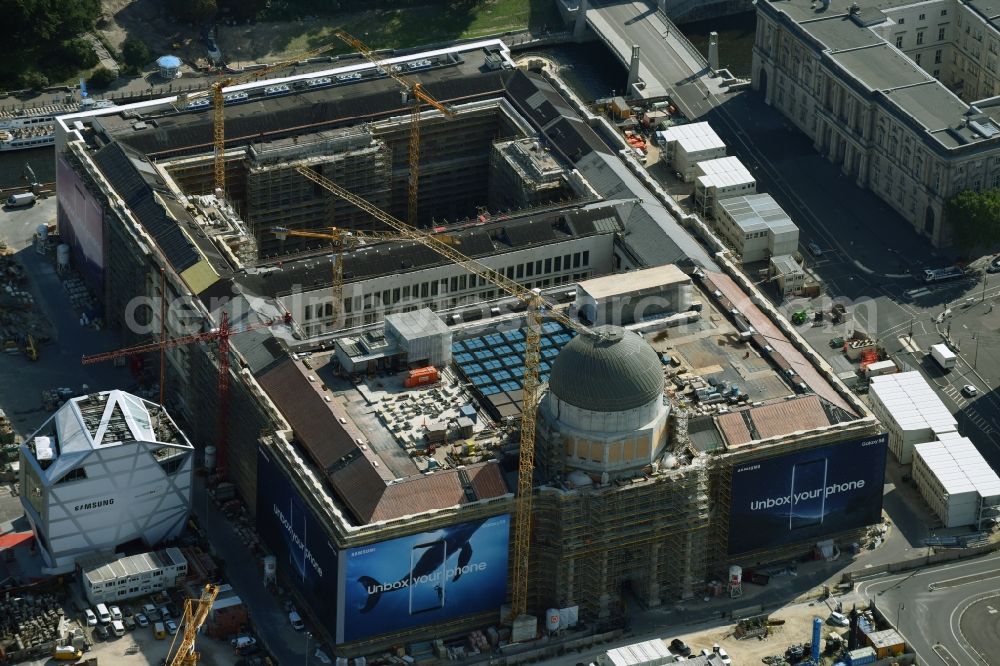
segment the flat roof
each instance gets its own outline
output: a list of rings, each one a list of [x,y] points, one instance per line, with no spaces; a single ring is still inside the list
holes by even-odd
[[[993,498],[1000,499],[1000,478],[985,460],[973,443],[966,436],[935,442],[922,443],[914,445],[914,451],[925,463],[928,469],[939,481],[945,494],[952,496],[976,491],[982,498]]]
[[[619,295],[651,290],[678,284],[691,283],[691,278],[674,264],[667,265],[599,277],[578,282],[578,289],[597,299],[602,299]]]
[[[786,15],[809,38],[815,42],[823,59],[869,96],[883,95],[883,107],[906,119],[929,139],[946,149],[979,144],[1000,137],[1000,108],[991,100],[980,100],[978,109],[970,111],[970,106],[873,29],[894,22],[893,10],[921,4],[914,0],[861,0],[855,3],[829,3],[826,7],[811,0],[764,0],[757,9],[768,13]],[[978,12],[993,30],[997,31],[996,12],[986,0],[977,0],[966,4]],[[967,123],[970,115],[979,117],[980,129]],[[857,12],[852,14],[851,5],[857,5]]]
[[[719,201],[719,205],[726,215],[746,233],[767,229],[774,233],[797,230],[797,226],[774,199],[768,194],[751,194],[724,199]]]
[[[677,142],[685,152],[692,153],[718,149],[725,149],[726,145],[707,122],[700,122],[680,125],[675,125],[661,131],[662,138],[667,142]]]
[[[957,423],[955,418],[921,374],[917,370],[875,377],[871,379],[870,395],[882,405],[901,430],[941,430],[954,429]]]
[[[736,156],[728,156],[716,159],[701,161],[696,166],[696,170],[702,174],[696,178],[697,183],[703,187],[724,187],[755,183],[755,178]]]

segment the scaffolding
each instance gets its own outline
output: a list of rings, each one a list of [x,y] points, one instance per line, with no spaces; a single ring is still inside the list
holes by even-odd
[[[540,593],[535,607],[580,605],[581,617],[614,623],[624,619],[630,598],[643,607],[655,607],[672,600],[689,598],[699,593],[706,575],[706,536],[709,525],[708,473],[704,466],[697,463],[680,469],[660,472],[603,486],[574,489],[548,487],[541,490],[537,499],[533,572],[538,584],[531,586]]]
[[[494,143],[490,154],[489,207],[495,210],[518,210],[565,199],[572,195],[568,180],[568,173],[551,152],[536,139],[522,138]]]
[[[253,235],[257,240],[262,258],[270,258],[301,249],[308,241],[280,241],[269,232],[272,227],[280,226],[292,229],[307,229],[334,225],[346,228],[370,230],[372,226],[371,218],[348,203],[316,186],[297,172],[296,167],[306,166],[334,180],[380,207],[388,206],[390,199],[390,175],[391,153],[385,142],[374,137],[369,126],[327,131],[252,145],[247,149],[247,216]]]

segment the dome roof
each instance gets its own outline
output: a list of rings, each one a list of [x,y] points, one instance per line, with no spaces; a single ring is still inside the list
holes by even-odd
[[[552,367],[549,380],[549,389],[556,398],[578,408],[599,412],[612,412],[625,411],[645,405],[662,396],[664,385],[663,370],[658,356],[650,346],[636,334],[615,326],[602,326],[595,329],[596,335],[580,334],[563,348]]]

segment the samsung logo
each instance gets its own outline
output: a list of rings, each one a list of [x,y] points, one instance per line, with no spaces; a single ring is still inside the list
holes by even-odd
[[[369,548],[365,548],[352,552],[351,557],[355,557],[368,554],[374,553],[376,549],[373,547]]]
[[[760,469],[760,464],[753,464],[755,465],[750,465],[736,469],[737,473],[752,471]]]
[[[102,507],[110,506],[114,504],[114,499],[112,498],[76,505],[74,508],[74,512],[89,510]]]
[[[880,444],[882,443],[882,439],[881,437],[869,440],[862,441],[861,446],[863,447]]]

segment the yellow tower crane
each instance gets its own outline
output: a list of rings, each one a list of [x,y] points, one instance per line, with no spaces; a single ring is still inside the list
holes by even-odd
[[[194,650],[197,633],[204,623],[219,592],[218,586],[213,584],[206,584],[199,600],[186,599],[181,625],[182,631],[175,634],[165,661],[168,666],[196,666],[200,658],[200,653]],[[177,638],[182,635],[184,635],[175,653],[173,648],[177,642]]]
[[[294,230],[283,227],[275,227],[270,230],[281,242],[290,237],[297,237],[330,240],[333,251],[331,294],[332,300],[332,322],[337,322],[343,299],[343,254],[363,243],[410,239],[397,232],[352,231],[333,226],[325,230]],[[451,240],[439,235],[444,243]]]
[[[448,118],[453,118],[456,114],[425,91],[420,83],[413,81],[393,70],[393,66],[382,62],[367,45],[343,30],[336,30],[334,35],[354,48],[379,69],[402,86],[410,96],[412,104],[408,152],[409,170],[408,193],[408,213],[407,220],[412,228],[417,226],[420,138],[420,116],[422,104],[428,104]]]
[[[543,314],[582,334],[594,335],[590,329],[551,307],[538,290],[529,290],[503,274],[460,252],[438,238],[408,225],[314,171],[304,167],[297,167],[300,174],[393,228],[403,236],[430,249],[471,273],[491,283],[527,305],[527,325],[525,345],[525,357],[517,501],[515,513],[514,566],[511,602],[511,619],[527,613],[528,569],[530,554],[530,531],[532,512],[532,483],[535,451],[536,419],[535,409],[538,401],[539,383],[541,320]]]
[[[316,56],[332,49],[334,44],[327,44],[316,49],[300,54],[293,58],[273,64],[258,70],[239,75],[224,77],[212,83],[210,89],[191,94],[179,96],[176,105],[181,108],[185,107],[190,101],[211,95],[213,106],[214,183],[215,189],[225,192],[225,115],[224,110],[225,104],[224,87],[250,82],[277,70],[284,68],[302,59]]]

